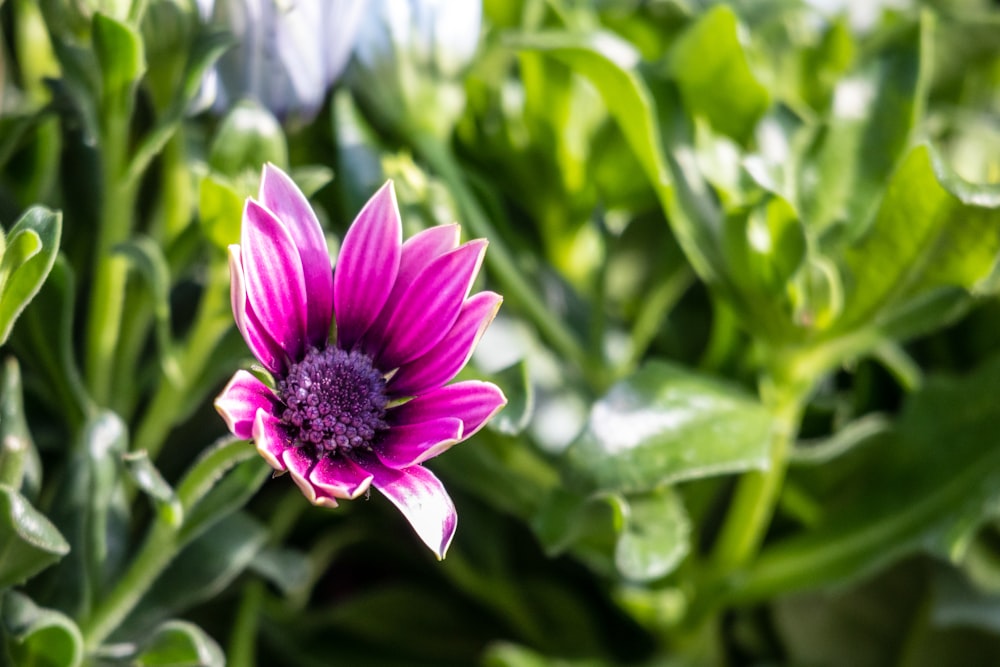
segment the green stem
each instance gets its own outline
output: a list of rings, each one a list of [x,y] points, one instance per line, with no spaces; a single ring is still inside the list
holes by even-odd
[[[447,183],[452,194],[456,199],[464,217],[463,222],[475,236],[488,238],[491,244],[485,260],[504,292],[511,297],[535,324],[540,332],[562,355],[575,363],[585,372],[593,373],[592,362],[579,340],[539,297],[537,286],[532,284],[507,248],[473,195],[453,155],[446,145],[431,134],[418,132],[408,134],[418,152]]]
[[[81,627],[88,652],[92,652],[119,626],[185,544],[181,536],[185,524],[171,525],[163,516],[158,516],[141,548],[108,596],[104,598]],[[235,465],[254,456],[256,452],[248,442],[229,439],[210,450],[195,463],[177,488],[177,495],[186,517],[222,476]]]
[[[714,549],[713,559],[715,567],[723,574],[746,564],[755,556],[770,524],[786,472],[789,452],[796,437],[807,394],[788,390],[784,387],[777,387],[773,394],[765,391],[765,399],[772,407],[773,421],[769,451],[769,465],[766,470],[749,472],[739,480],[736,494]]]
[[[130,113],[119,109],[108,109],[103,119],[101,136],[103,192],[101,215],[94,256],[94,276],[88,325],[85,369],[87,382],[92,398],[100,405],[107,405],[111,395],[114,358],[119,339],[125,287],[128,267],[125,259],[112,254],[113,247],[127,239],[131,231],[136,189],[122,178],[127,161]]]
[[[219,342],[231,327],[232,321],[228,315],[229,305],[227,283],[228,269],[224,264],[216,263],[212,265],[211,274],[180,360],[182,384],[174,384],[167,377],[162,377],[137,429],[133,441],[133,449],[137,451],[144,449],[149,453],[150,458],[155,459],[167,435],[188,403],[186,397],[192,390],[188,383],[198,381],[215,351]]]
[[[226,654],[227,663],[228,667],[253,667],[257,664],[256,659],[256,639],[262,605],[264,597],[264,585],[258,578],[246,584],[237,614],[233,624],[233,628]]]

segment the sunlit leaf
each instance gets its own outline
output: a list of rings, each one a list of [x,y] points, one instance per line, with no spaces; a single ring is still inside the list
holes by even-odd
[[[771,418],[769,412],[753,398],[740,390],[719,380],[654,360],[629,378],[617,384],[594,405],[585,432],[567,449],[567,461],[577,477],[597,488],[629,493],[651,490],[676,481],[763,468],[767,466]]]

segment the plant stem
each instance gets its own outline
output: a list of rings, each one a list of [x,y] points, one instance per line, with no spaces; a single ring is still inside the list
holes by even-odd
[[[94,255],[94,280],[90,305],[90,318],[88,322],[85,373],[92,398],[101,406],[107,405],[111,394],[114,358],[119,339],[125,287],[128,267],[125,258],[112,255],[113,248],[128,238],[131,230],[136,191],[134,186],[126,183],[122,177],[127,164],[130,112],[117,108],[108,108],[102,119],[101,132],[103,194],[100,219]]]
[[[186,397],[192,390],[188,383],[197,382],[216,349],[219,342],[232,326],[232,321],[229,315],[229,303],[227,283],[228,267],[223,263],[215,262],[212,266],[209,278],[180,360],[181,371],[180,376],[185,381],[180,385],[174,384],[166,376],[162,377],[137,429],[133,441],[133,449],[137,451],[144,449],[149,453],[150,459],[154,459],[162,446],[168,432],[188,403]]]
[[[99,604],[81,627],[87,651],[92,652],[119,626],[185,544],[181,536],[184,524],[172,525],[159,513],[141,548],[113,589]],[[254,456],[256,452],[249,442],[227,439],[200,458],[187,473],[176,490],[185,518],[222,476],[235,465]]]
[[[233,626],[226,656],[229,667],[252,667],[256,664],[256,639],[258,627],[258,621],[264,596],[264,585],[258,578],[246,584]]]
[[[593,371],[590,359],[577,337],[564,325],[562,320],[538,297],[538,288],[527,278],[477,202],[448,147],[433,135],[417,131],[408,135],[419,153],[447,183],[464,216],[463,222],[475,236],[489,238],[490,246],[486,260],[501,287],[531,319],[545,338],[565,357],[573,361],[585,372],[589,373]]]
[[[757,552],[769,527],[786,472],[789,452],[797,434],[807,393],[790,391],[785,387],[776,387],[774,392],[765,391],[765,401],[769,403],[773,414],[773,421],[769,451],[769,465],[766,470],[749,472],[739,480],[735,497],[715,546],[713,557],[715,567],[723,574],[748,563]]]

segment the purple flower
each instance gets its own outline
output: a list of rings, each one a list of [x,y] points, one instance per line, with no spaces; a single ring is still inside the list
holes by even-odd
[[[507,401],[494,384],[480,381],[448,382],[463,368],[503,299],[489,290],[468,296],[488,244],[483,238],[460,245],[458,224],[432,227],[401,243],[401,223],[392,183],[387,183],[369,200],[344,237],[336,269],[333,273],[323,232],[306,198],[287,175],[269,163],[264,169],[258,200],[249,198],[244,209],[241,245],[230,245],[231,293],[236,324],[254,355],[273,377],[273,387],[240,369],[214,403],[236,437],[253,439],[260,454],[279,472],[288,472],[310,502],[335,508],[338,499],[353,499],[374,487],[396,505],[434,554],[443,559],[457,525],[456,511],[440,480],[421,464],[477,432]],[[336,327],[335,343],[330,337],[332,321]]]

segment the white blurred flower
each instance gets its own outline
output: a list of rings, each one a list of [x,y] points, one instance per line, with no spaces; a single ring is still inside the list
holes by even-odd
[[[459,79],[476,52],[482,23],[482,4],[480,0],[373,0],[362,22],[354,51],[354,62],[351,79],[353,89],[371,111],[398,128],[403,124],[439,133],[448,131],[464,108],[464,92]]]
[[[216,88],[214,107],[223,111],[245,96],[254,99],[280,117],[295,116],[307,119],[312,117],[322,104],[329,88],[342,73],[350,55],[366,5],[364,0],[197,0],[203,18],[231,32],[238,43],[221,57],[214,72],[205,78],[203,93],[208,94]]]

